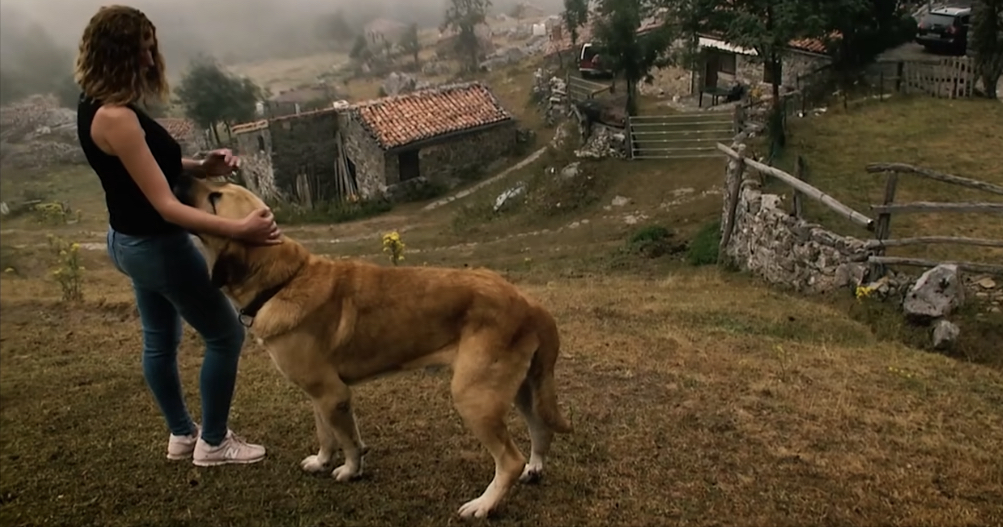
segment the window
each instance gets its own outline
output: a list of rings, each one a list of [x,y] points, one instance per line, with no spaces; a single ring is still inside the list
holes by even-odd
[[[773,73],[772,64],[768,61],[763,62],[763,82],[771,84],[774,82],[774,77]],[[783,64],[781,61],[778,65],[780,75],[779,82],[782,82],[782,70]]]
[[[719,53],[719,72],[735,76],[737,70],[736,61],[736,54],[732,53]]]

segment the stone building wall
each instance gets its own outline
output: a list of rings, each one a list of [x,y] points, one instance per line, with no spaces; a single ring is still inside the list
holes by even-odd
[[[420,170],[422,175],[431,181],[452,186],[461,180],[474,178],[491,163],[511,153],[515,149],[517,140],[517,126],[514,120],[485,130],[446,139],[441,143],[422,148],[419,153]]]
[[[781,85],[796,89],[798,76],[804,75],[831,62],[829,57],[793,51],[789,51],[782,57],[782,78]],[[736,61],[735,75],[724,73],[718,73],[718,86],[727,87],[737,82],[752,86],[764,83],[764,63],[755,56],[742,54],[736,54]]]
[[[340,120],[342,128],[345,152],[348,158],[354,163],[356,171],[356,180],[361,198],[372,198],[381,194],[386,183],[385,176],[387,172],[384,152],[378,145],[375,140],[349,112],[341,113]],[[398,174],[395,169],[394,174]]]
[[[253,192],[266,201],[271,202],[285,201],[286,195],[276,186],[272,162],[272,149],[271,132],[268,127],[235,134],[233,138],[236,153],[241,157],[241,174],[244,184]]]

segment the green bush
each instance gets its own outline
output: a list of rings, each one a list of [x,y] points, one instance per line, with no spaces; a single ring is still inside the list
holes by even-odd
[[[689,246],[687,253],[687,260],[690,264],[695,266],[716,264],[718,257],[718,252],[721,235],[721,224],[719,219],[704,225],[696,234]]]

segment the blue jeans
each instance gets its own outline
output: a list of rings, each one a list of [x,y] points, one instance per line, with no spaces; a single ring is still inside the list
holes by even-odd
[[[131,279],[140,316],[143,334],[142,366],[144,377],[172,434],[187,435],[196,431],[185,404],[177,364],[177,354],[182,335],[182,318],[198,332],[205,342],[205,353],[200,375],[200,391],[202,407],[202,438],[211,445],[219,445],[228,431],[227,423],[245,331],[233,306],[223,293],[211,284],[206,261],[187,233],[145,237],[125,235],[110,228],[107,235],[108,253],[115,267]]]

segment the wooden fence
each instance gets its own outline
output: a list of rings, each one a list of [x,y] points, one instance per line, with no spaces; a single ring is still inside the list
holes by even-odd
[[[884,275],[889,264],[931,268],[946,263],[957,265],[962,270],[1003,276],[1003,265],[956,261],[938,261],[926,259],[885,256],[885,248],[931,244],[948,244],[1003,248],[1003,240],[948,236],[926,236],[899,238],[890,238],[891,215],[896,214],[932,212],[985,213],[1003,216],[1003,202],[976,202],[954,203],[924,202],[894,203],[899,174],[909,174],[1003,196],[1003,187],[989,183],[898,163],[873,163],[866,166],[867,173],[887,174],[885,193],[882,203],[869,207],[878,215],[875,221],[804,181],[807,168],[803,158],[798,156],[795,161],[795,174],[791,175],[774,167],[750,159],[720,142],[715,147],[728,156],[738,161],[743,168],[752,168],[761,174],[773,177],[792,187],[794,191],[792,215],[801,218],[803,213],[803,201],[806,197],[815,200],[847,220],[874,234],[864,244],[872,254],[868,257],[869,276],[876,278]],[[740,191],[741,177],[731,183],[739,185],[728,189],[727,217],[723,228],[719,254],[723,256],[732,234]]]
[[[568,96],[571,102],[574,103],[594,98],[599,95],[613,92],[613,85],[590,81],[569,74],[566,78]]]
[[[889,237],[892,214],[933,212],[984,213],[1003,215],[1003,203],[977,202],[958,203],[944,202],[926,202],[894,203],[899,174],[908,174],[1003,196],[1003,187],[989,183],[898,163],[872,163],[865,168],[870,173],[887,174],[883,203],[870,206],[878,215],[874,239],[868,241],[868,245],[876,254],[869,259],[872,276],[881,276],[888,264],[933,267],[944,262],[922,259],[885,256],[884,251],[887,247],[922,245],[927,244],[952,244],[1003,248],[1003,240],[947,236],[926,236],[894,239]],[[965,262],[950,262],[965,270],[1003,275],[1003,265],[999,265]]]
[[[968,57],[942,57],[925,60],[878,60],[861,72],[850,74],[837,72],[827,65],[797,77],[797,89],[804,94],[801,101],[801,112],[836,102],[841,98],[844,107],[849,105],[851,97],[870,96],[883,100],[893,94],[915,94],[952,99],[973,97],[977,78],[973,60]]]
[[[714,147],[717,143],[731,140],[735,133],[735,124],[732,112],[714,111],[705,112],[686,112],[673,114],[638,116],[629,117],[627,121],[627,134],[630,145],[630,159],[673,159],[719,157],[721,153]]]

